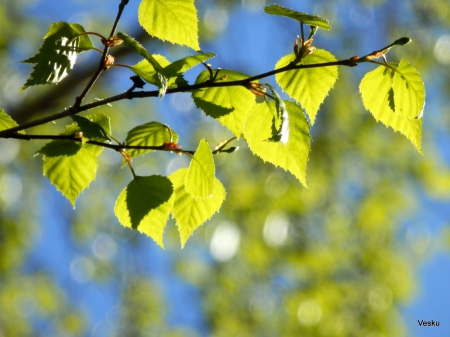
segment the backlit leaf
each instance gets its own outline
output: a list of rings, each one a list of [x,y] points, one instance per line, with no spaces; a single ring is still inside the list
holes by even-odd
[[[132,71],[143,79],[147,82],[154,85],[158,87],[162,86],[158,71],[156,71],[154,67],[146,58],[135,65],[130,67]],[[152,57],[161,67],[161,71],[166,66],[171,63],[163,56],[155,53]]]
[[[420,90],[416,80],[413,80],[409,85],[408,78],[416,79],[416,75],[408,75],[409,64],[405,64],[402,59],[401,66],[402,70],[407,70],[405,75],[387,67],[381,66],[366,74],[362,80],[360,86],[360,91],[365,108],[371,112],[375,119],[401,133],[409,139],[421,154],[421,138],[422,118],[412,118],[420,115],[423,107],[421,97],[411,97],[412,92],[417,92],[424,97],[425,91]],[[409,114],[404,111],[405,107],[409,107],[415,111]],[[393,63],[388,64],[396,70],[400,65]]]
[[[81,192],[94,180],[96,173],[98,164],[97,159],[97,155],[81,144],[70,141],[56,140],[49,143],[38,152],[43,155],[43,168],[44,174],[50,181],[71,203],[74,208],[76,199]]]
[[[328,22],[328,21],[317,16],[313,15],[309,15],[305,13],[296,11],[289,9],[283,7],[276,4],[264,7],[264,11],[269,14],[281,16],[284,16],[302,23],[318,27],[327,30],[331,29],[331,27]]]
[[[194,91],[192,96],[197,107],[201,109],[208,115],[218,120],[232,132],[236,137],[240,137],[243,131],[243,127],[249,113],[256,104],[255,95],[249,90],[241,86],[231,86],[229,87],[219,87],[207,88]],[[214,82],[220,82],[242,80],[248,78],[248,76],[231,70],[220,70]],[[205,69],[197,78],[195,84],[203,83],[210,79],[210,73]],[[212,72],[216,73],[217,69]]]
[[[138,18],[139,22],[148,33],[164,41],[187,46],[197,51],[200,50],[198,39],[198,25],[197,12],[194,4],[194,0],[143,0],[139,7]]]
[[[156,72],[156,77],[157,75],[158,80],[157,84],[160,89],[160,96],[164,96],[166,90],[168,85],[168,80],[161,65],[140,43],[123,32],[120,32],[116,35],[125,42],[123,43],[129,48],[133,50],[146,59],[153,67]]]
[[[152,55],[160,64],[163,68],[163,72],[168,78],[168,88],[174,88],[189,84],[183,79],[182,74],[191,68],[202,62],[204,62],[216,55],[212,53],[205,53],[186,57],[171,63],[163,56],[159,55]],[[137,64],[131,67],[131,68],[136,74],[144,79],[148,83],[160,86],[158,75],[155,69],[146,59]]]
[[[259,104],[250,114],[244,129],[244,136],[247,141],[252,152],[264,160],[282,168],[292,173],[302,184],[306,186],[306,169],[310,147],[311,138],[309,132],[309,125],[301,107],[297,104],[291,101],[284,101],[288,113],[289,123],[289,135],[287,143],[268,141],[272,134],[271,128],[276,104],[273,100],[271,102]]]
[[[337,66],[322,67],[301,69],[292,70],[276,74],[276,80],[284,92],[301,104],[310,118],[311,124],[314,124],[317,112],[331,88],[333,87],[338,77],[338,70]],[[306,65],[336,61],[336,59],[332,54],[324,50],[318,49],[313,53],[302,59],[299,64]],[[285,56],[276,64],[275,69],[281,68],[287,65],[296,58],[295,54],[290,54]]]
[[[169,77],[169,84],[174,81],[177,77],[198,64],[206,61],[216,56],[214,53],[204,53],[200,54],[189,56],[176,61],[166,66],[164,69],[165,74]]]
[[[220,181],[216,178],[214,178],[213,189],[213,196],[209,198],[195,200],[186,190],[184,184],[188,169],[180,169],[172,174],[169,178],[174,186],[173,203],[173,207],[172,214],[176,221],[179,230],[181,242],[183,248],[187,240],[192,233],[215,213],[219,210],[226,196],[226,192]]]
[[[162,146],[166,142],[170,142],[177,143],[179,138],[178,134],[176,132],[166,125],[155,121],[154,121],[138,126],[129,131],[125,143],[126,145],[135,146]],[[127,149],[128,155],[132,158],[145,153],[153,152],[155,150],[137,149]]]
[[[94,47],[88,35],[84,35],[77,38],[80,34],[85,32],[84,28],[76,23],[58,22],[52,24],[44,38],[44,42],[38,53],[33,57],[21,62],[30,63],[35,65],[31,74],[27,81],[23,86],[21,91],[31,86],[44,84],[57,83],[67,76],[75,64],[78,54],[94,48]]]
[[[2,109],[0,109],[0,131],[6,130],[15,127],[19,125]],[[22,130],[21,133],[24,133]]]
[[[397,68],[397,71],[394,75],[393,87],[394,93],[395,112],[405,117],[412,118],[416,118],[422,115],[425,102],[425,89],[424,84],[420,75],[414,67],[406,60],[402,59]]]
[[[173,192],[173,187],[171,181],[166,177],[155,175],[146,177],[136,176],[120,194],[116,202],[115,209],[115,213],[120,222],[123,226],[135,229],[149,236],[160,246],[164,249],[163,238],[164,228],[168,220],[172,206],[173,200],[171,196]]]
[[[83,190],[88,187],[91,181],[95,179],[98,163],[97,157],[103,151],[103,147],[90,144],[63,140],[54,140],[45,145],[38,153],[43,155],[43,167],[44,175],[48,177],[50,181],[62,194],[68,198],[74,208],[76,199]],[[82,131],[84,135],[90,139],[100,141],[105,141],[104,133],[109,134],[111,130],[109,116],[102,114],[94,114],[83,117],[79,116],[75,117],[76,122],[66,126],[66,130],[59,134],[67,136],[73,135],[78,131]]]
[[[194,197],[194,199],[202,199],[213,196],[213,184],[215,176],[215,167],[212,152],[207,142],[202,139],[194,155],[191,160],[187,175],[186,176],[185,185],[186,191]]]

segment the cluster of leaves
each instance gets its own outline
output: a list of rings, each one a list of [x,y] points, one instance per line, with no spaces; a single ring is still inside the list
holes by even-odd
[[[66,77],[75,64],[78,53],[95,49],[103,54],[98,74],[114,66],[114,58],[108,54],[109,48],[122,43],[144,58],[140,63],[127,67],[146,82],[157,87],[157,91],[134,91],[144,85],[136,79],[131,90],[119,98],[163,96],[179,92],[190,92],[197,107],[229,129],[235,137],[245,139],[251,151],[265,161],[290,172],[306,187],[306,169],[311,142],[310,127],[314,124],[319,108],[338,78],[338,66],[354,66],[366,62],[378,64],[378,68],[366,74],[361,82],[360,91],[364,105],[376,119],[406,136],[421,153],[421,126],[425,95],[424,85],[418,72],[405,60],[395,63],[388,63],[385,55],[392,46],[408,43],[409,38],[403,38],[386,47],[361,57],[356,56],[339,61],[329,52],[313,46],[313,37],[319,29],[331,30],[328,20],[275,5],[264,7],[265,13],[287,17],[300,22],[301,34],[295,41],[294,52],[281,58],[272,71],[254,77],[231,70],[215,69],[205,63],[216,55],[201,51],[198,40],[197,15],[193,0],[142,0],[137,19],[150,35],[162,40],[192,48],[198,53],[170,63],[164,56],[149,53],[140,43],[125,33],[118,33],[106,38],[97,33],[86,32],[79,24],[60,22],[52,24],[37,55],[23,62],[36,64],[22,90],[35,85],[57,83]],[[115,213],[121,224],[147,234],[163,248],[163,230],[171,214],[176,221],[183,247],[192,232],[219,210],[226,196],[225,188],[215,176],[214,154],[233,151],[237,148],[226,148],[230,141],[225,141],[212,150],[205,139],[201,139],[195,151],[181,150],[177,133],[168,126],[154,121],[136,127],[129,131],[124,142],[117,141],[112,134],[109,116],[98,114],[81,117],[78,113],[87,109],[79,105],[90,87],[88,86],[72,108],[54,117],[69,116],[74,120],[61,134],[47,138],[53,140],[37,152],[43,156],[43,171],[50,181],[75,206],[76,197],[95,179],[98,163],[97,158],[105,146],[114,149],[122,155],[132,171],[133,179],[116,200]],[[155,150],[168,151],[192,157],[189,167],[177,171],[168,177],[156,175],[142,176],[136,174],[131,164],[132,158]],[[28,139],[39,138],[22,132],[28,125],[19,126],[1,109],[0,114],[0,137]],[[189,84],[183,77],[184,72],[201,63],[207,68],[199,74],[194,84]],[[258,83],[260,79],[274,74],[277,84],[292,99],[284,100],[271,85]],[[99,35],[105,47],[104,51],[95,48],[89,35]],[[306,39],[303,30],[305,25],[310,26],[310,34]],[[123,9],[127,2],[123,0],[119,8]],[[384,62],[375,61],[382,57]]]

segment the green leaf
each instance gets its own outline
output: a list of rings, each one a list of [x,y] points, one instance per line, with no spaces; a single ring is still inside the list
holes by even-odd
[[[198,39],[198,22],[196,9],[194,4],[194,0],[143,0],[139,7],[138,18],[139,22],[148,33],[164,41],[187,46],[197,51],[200,50]]]
[[[132,71],[143,79],[147,82],[161,88],[162,85],[158,71],[156,71],[154,66],[146,59],[144,59],[134,66],[130,67]],[[155,54],[151,56],[158,62],[161,67],[161,72],[164,66],[171,64],[163,55]]]
[[[131,146],[162,146],[166,142],[172,142],[177,143],[179,138],[178,134],[167,125],[154,121],[148,123],[138,126],[132,129],[128,132],[125,144]],[[127,154],[132,158],[142,154],[153,152],[155,150],[127,149]]]
[[[74,208],[76,199],[83,190],[88,187],[91,182],[95,177],[98,165],[97,160],[97,156],[88,148],[78,143],[70,141],[57,140],[49,143],[38,152],[43,155],[43,167],[44,175],[48,177],[50,181],[71,203]]]
[[[13,120],[11,116],[10,116],[2,109],[0,109],[0,131],[6,130],[14,127],[18,126],[17,122]],[[18,132],[24,134],[25,132],[23,131]]]
[[[163,235],[165,226],[172,208],[173,199],[170,197],[173,193],[173,187],[171,181],[166,177],[155,175],[144,177],[136,176],[124,190],[120,194],[116,202],[115,209],[115,213],[120,222],[123,226],[138,230],[138,231],[147,235],[153,239],[158,245],[164,248],[163,241]]]
[[[288,113],[289,127],[289,136],[286,144],[279,142],[274,142],[267,140],[272,136],[271,126],[276,104],[273,100],[267,103],[259,104],[250,114],[244,129],[244,136],[247,141],[252,152],[261,158],[292,173],[302,184],[306,186],[306,166],[307,164],[311,138],[309,132],[309,125],[301,107],[292,101],[284,101]]]
[[[196,200],[186,191],[184,181],[189,169],[180,169],[172,174],[169,178],[172,182],[174,187],[173,202],[173,207],[172,214],[176,221],[179,230],[181,242],[183,248],[187,240],[192,233],[215,213],[219,210],[226,196],[226,192],[220,181],[216,178],[214,178],[213,189],[214,192],[212,197],[203,199]]]
[[[338,70],[337,66],[298,69],[292,70],[276,74],[276,80],[282,89],[286,93],[300,103],[306,111],[310,118],[311,124],[314,124],[318,109],[331,89],[334,85],[338,77]],[[314,53],[309,55],[303,59],[299,64],[306,65],[336,61],[336,59],[332,54],[325,50],[317,49]],[[281,68],[287,65],[296,58],[295,54],[290,54],[281,58],[276,64],[275,69]]]
[[[282,7],[276,4],[264,7],[264,11],[269,14],[288,17],[289,18],[309,25],[318,27],[326,30],[330,30],[331,28],[328,21],[317,16],[313,15],[309,15],[305,13],[296,11]]]
[[[137,41],[126,34],[126,33],[120,32],[116,35],[121,39],[122,39],[127,47],[133,50],[146,59],[153,67],[157,74],[158,80],[157,84],[160,89],[160,93],[161,97],[164,96],[166,90],[168,85],[168,81],[167,77],[164,72],[163,68],[157,60]]]
[[[206,140],[202,139],[194,155],[191,160],[189,168],[185,180],[185,185],[186,191],[194,197],[194,199],[202,199],[211,197],[213,194],[213,184],[215,176],[215,167],[212,152]]]
[[[180,75],[200,63],[205,62],[210,59],[216,56],[214,53],[203,53],[200,54],[189,56],[176,61],[166,66],[164,69],[165,74],[169,77],[169,83],[171,83]]]
[[[94,48],[94,46],[88,35],[83,35],[77,38],[80,34],[85,32],[84,28],[76,23],[58,22],[52,24],[44,38],[44,42],[38,53],[30,59],[28,59],[21,62],[35,64],[32,73],[21,89],[22,91],[31,86],[44,84],[57,83],[67,76],[75,64],[78,54]]]
[[[420,75],[414,67],[406,60],[402,59],[394,75],[393,88],[394,94],[395,112],[401,115],[412,119],[421,116],[423,112],[425,101],[425,89],[424,84]]]
[[[208,115],[220,121],[222,125],[226,126],[238,139],[242,134],[245,122],[250,111],[256,106],[255,95],[249,90],[241,86],[231,86],[229,87],[221,87],[207,88],[194,91],[192,96],[197,107],[201,109]],[[219,71],[217,76],[215,82],[220,82],[241,80],[249,78],[249,76],[230,70],[213,70],[213,72]],[[197,78],[195,84],[203,83],[209,80],[210,76],[209,72],[205,69]]]
[[[83,190],[88,187],[91,181],[95,179],[98,163],[97,157],[103,151],[103,147],[94,145],[62,140],[49,141],[38,153],[43,155],[43,165],[44,175],[48,177],[50,181],[62,194],[68,198],[74,208],[76,199]],[[111,132],[109,116],[102,114],[95,114],[84,117],[78,116],[73,116],[76,122],[66,126],[66,130],[59,135],[73,136],[77,131],[82,131],[84,136],[90,139],[101,141],[105,140],[103,137],[103,131],[107,134]]]
[[[186,57],[171,63],[163,56],[159,55],[151,55],[162,65],[164,74],[168,77],[168,88],[175,88],[181,86],[187,86],[188,84],[181,75],[191,68],[202,62],[204,62],[216,55],[212,53],[205,53]],[[131,69],[139,76],[143,78],[147,82],[159,86],[161,85],[158,76],[158,74],[155,69],[146,59],[131,67]]]
[[[421,138],[422,118],[412,118],[419,115],[423,106],[422,99],[424,99],[425,91],[420,90],[416,80],[416,75],[410,72],[410,66],[406,61],[402,60],[400,64],[388,63],[394,70],[384,66],[380,66],[374,70],[365,75],[360,84],[360,91],[365,108],[371,112],[375,119],[401,133],[410,140],[419,152],[422,153],[421,146]],[[410,106],[414,113],[408,114],[404,109]],[[418,92],[419,97],[411,97],[412,92]],[[404,71],[406,69],[405,73],[395,71],[399,68]]]

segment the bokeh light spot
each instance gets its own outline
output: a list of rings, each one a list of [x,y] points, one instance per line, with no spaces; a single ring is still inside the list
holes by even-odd
[[[204,23],[207,29],[213,33],[219,33],[223,31],[227,27],[228,23],[228,15],[226,10],[217,8],[210,8],[208,9],[207,9],[204,15]]]
[[[19,199],[22,193],[22,181],[19,175],[12,173],[4,173],[0,179],[0,198],[5,202],[6,206],[11,206],[16,203]]]
[[[113,258],[117,252],[117,244],[113,237],[107,234],[99,234],[93,244],[93,252],[96,257],[103,260],[109,260]]]
[[[376,286],[370,291],[369,296],[369,301],[370,305],[374,310],[379,311],[384,311],[388,309],[391,305],[392,304],[393,296],[391,291],[388,287],[379,285],[381,286]]]
[[[170,100],[170,106],[175,110],[182,113],[189,113],[189,111],[195,107],[195,106],[190,94],[184,93],[180,93],[176,95],[171,95]]]
[[[303,325],[308,326],[312,326],[317,324],[320,320],[322,316],[322,311],[321,307],[317,301],[313,299],[304,300],[300,305],[298,309],[298,316],[299,322]]]
[[[210,245],[210,251],[213,258],[220,262],[225,262],[231,259],[237,252],[239,248],[240,242],[240,232],[237,226],[233,223],[228,221],[224,221],[216,228],[213,234]]]
[[[16,157],[18,153],[19,149],[19,144],[17,141],[13,141],[4,139],[0,139],[0,154],[1,152],[0,160],[0,164],[6,165],[12,162]]]
[[[260,11],[262,7],[264,7],[266,4],[266,0],[242,0],[242,4],[243,8],[247,11],[252,12]]]
[[[72,277],[76,282],[80,283],[84,283],[88,282],[93,278],[95,271],[95,267],[93,263],[88,259],[83,257],[73,259],[70,265],[70,273]]]
[[[273,212],[267,217],[263,228],[263,237],[265,242],[270,246],[276,247],[284,244],[287,238],[289,230],[290,223],[288,218],[285,213],[279,212]]]
[[[445,65],[450,64],[450,35],[444,35],[439,38],[436,43],[434,49],[434,53],[436,60],[440,63]]]
[[[266,180],[264,188],[267,195],[273,198],[278,198],[284,195],[286,192],[289,186],[288,182],[286,180],[281,174],[277,173],[272,173]]]

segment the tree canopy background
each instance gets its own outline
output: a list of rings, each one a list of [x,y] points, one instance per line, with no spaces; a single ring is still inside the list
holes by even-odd
[[[421,328],[420,335],[441,336],[448,334],[444,301],[449,283],[431,280],[441,298],[415,318],[406,308],[422,287],[418,267],[433,254],[448,249],[450,208],[449,92],[450,86],[450,12],[446,1],[339,1],[277,1],[281,5],[327,18],[334,29],[316,36],[315,44],[331,51],[338,59],[365,54],[406,35],[414,39],[411,44],[390,52],[389,58],[407,58],[424,77],[427,92],[423,136],[423,156],[403,137],[373,120],[361,103],[357,86],[370,64],[340,70],[340,79],[321,108],[312,130],[313,140],[308,169],[308,190],[289,174],[259,160],[240,142],[238,152],[216,158],[218,176],[227,188],[227,199],[219,214],[196,231],[184,249],[180,249],[175,225],[169,222],[163,251],[149,238],[120,226],[112,211],[116,197],[129,180],[129,172],[120,169],[121,157],[104,150],[96,182],[81,195],[75,211],[42,175],[40,157],[32,158],[43,143],[1,139],[0,176],[0,336],[278,336],[410,336],[417,328],[417,319],[442,321],[439,329]],[[99,57],[94,53],[82,54],[73,73],[57,86],[41,86],[19,93],[31,67],[16,62],[35,54],[50,24],[57,21],[79,22],[89,31],[109,32],[118,3],[97,0],[60,2],[19,0],[0,6],[0,68],[1,72],[0,103],[19,123],[59,111],[71,104],[97,66]],[[198,1],[202,50],[217,53],[212,65],[252,75],[271,70],[280,57],[291,51],[299,25],[263,13],[264,0],[218,1]],[[178,94],[158,100],[146,99],[119,102],[97,110],[114,115],[113,131],[118,134],[147,121],[158,120],[171,126],[192,149],[203,136],[219,142],[231,134],[194,106],[189,94]],[[131,0],[119,28],[142,41],[148,50],[174,60],[185,55],[188,50],[146,38],[136,19],[139,2]],[[91,101],[128,90],[132,73],[125,69],[111,69],[101,78],[87,99]],[[137,158],[134,163],[142,172],[168,174],[187,164],[186,158],[162,152]],[[120,48],[113,52],[117,62],[133,64],[140,60]],[[40,131],[56,127],[52,125],[40,127]],[[64,129],[63,120],[55,126]]]

